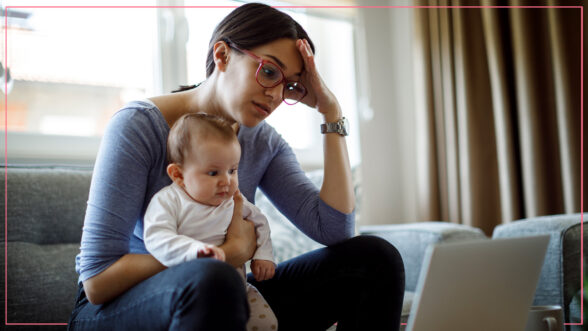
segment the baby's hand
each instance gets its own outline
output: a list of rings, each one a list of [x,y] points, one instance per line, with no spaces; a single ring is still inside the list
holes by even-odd
[[[204,247],[199,248],[197,253],[197,257],[199,258],[206,257],[210,257],[224,262],[225,260],[225,255],[223,250],[218,247],[213,245],[206,244],[202,246]]]
[[[261,281],[270,279],[274,277],[275,271],[275,266],[272,261],[264,260],[252,260],[251,265],[251,269],[254,276],[257,281]]]

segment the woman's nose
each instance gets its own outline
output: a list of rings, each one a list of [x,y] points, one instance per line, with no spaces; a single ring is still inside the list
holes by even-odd
[[[282,100],[282,95],[284,87],[284,82],[283,82],[279,84],[278,85],[271,88],[266,88],[266,94],[271,96],[273,100]]]

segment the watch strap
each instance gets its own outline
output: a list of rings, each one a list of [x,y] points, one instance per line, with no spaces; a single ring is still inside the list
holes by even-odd
[[[348,134],[346,126],[346,118],[344,117],[339,120],[335,122],[330,122],[321,124],[321,132],[322,134],[329,133],[337,133],[343,136],[345,136]]]

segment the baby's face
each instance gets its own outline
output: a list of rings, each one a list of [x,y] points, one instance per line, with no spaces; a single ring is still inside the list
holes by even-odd
[[[234,140],[230,142],[224,141],[220,139],[212,138],[205,141],[200,140],[187,158],[182,167],[184,189],[193,200],[208,205],[217,206],[227,199],[231,199],[238,187],[238,175],[237,171],[240,158],[241,150],[238,141]]]

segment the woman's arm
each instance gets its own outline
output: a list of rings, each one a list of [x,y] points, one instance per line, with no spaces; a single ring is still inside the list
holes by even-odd
[[[225,252],[226,262],[235,267],[240,267],[247,261],[251,259],[257,247],[255,228],[253,222],[243,219],[243,198],[239,190],[233,195],[234,206],[231,224],[230,224],[223,244],[219,246]]]
[[[326,133],[324,139],[324,175],[323,184],[320,191],[320,196],[323,201],[332,207],[343,213],[351,213],[355,207],[355,200],[349,160],[345,137],[335,133]],[[335,122],[342,118],[342,112],[336,98],[322,80],[317,71],[312,51],[309,44],[306,40],[297,40],[297,46],[304,62],[305,70],[302,78],[305,86],[309,89],[309,93],[302,101],[306,104],[317,109],[324,117],[325,122]]]
[[[342,136],[337,133],[326,133],[324,137],[324,177],[322,186],[320,192],[320,196],[323,201],[334,208],[343,213],[351,213],[355,207],[355,198],[349,159],[345,137]],[[330,111],[324,114],[325,122],[335,122],[341,118],[340,111],[337,103],[337,107],[333,107]]]
[[[166,122],[159,125],[155,111],[142,105],[136,104],[118,112],[112,118],[104,134],[94,168],[84,223],[78,269],[87,296],[91,303],[103,303],[113,299],[134,285],[164,269],[162,265],[151,256],[146,254],[130,254],[129,245],[136,223],[141,217],[144,202],[150,189],[150,170],[157,166],[158,155],[165,155]]]
[[[292,149],[274,129],[267,125],[259,136],[263,137],[270,150],[271,159],[267,165],[258,186],[282,214],[288,218],[293,224],[312,239],[324,245],[333,245],[354,235],[354,213],[344,213],[334,208],[321,199],[319,195],[319,190],[316,186],[306,175],[300,166]],[[255,162],[250,166],[255,166]],[[251,151],[251,155],[255,154]]]
[[[89,301],[93,304],[103,304],[115,298],[133,286],[165,269],[166,268],[151,255],[147,254],[126,254],[99,274],[83,282],[84,290]]]

